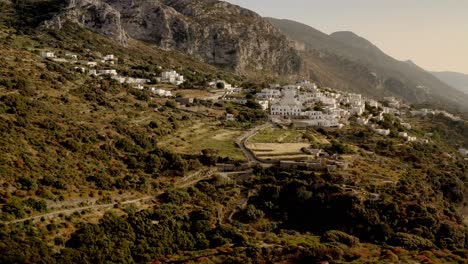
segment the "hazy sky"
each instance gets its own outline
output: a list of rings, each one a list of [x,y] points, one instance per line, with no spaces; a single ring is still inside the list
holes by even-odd
[[[230,2],[248,8],[264,16],[290,19],[307,24],[326,33],[331,33],[337,31],[351,31],[371,41],[388,54],[399,60],[406,60],[410,59],[420,66],[428,70],[439,71],[455,71],[468,74],[468,0],[227,0]]]

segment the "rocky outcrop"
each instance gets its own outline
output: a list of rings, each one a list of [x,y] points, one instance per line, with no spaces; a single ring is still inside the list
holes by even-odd
[[[105,35],[125,45],[129,37],[155,44],[164,49],[181,51],[196,57],[205,62],[233,70],[242,74],[257,72],[280,75],[295,75],[300,72],[302,63],[301,57],[295,49],[295,43],[291,42],[273,26],[255,13],[223,1],[209,0],[194,1],[190,0],[70,0],[68,8],[45,23],[46,27],[60,28],[63,21],[71,21],[98,33]]]
[[[119,12],[111,6],[99,0],[69,0],[68,6],[63,11],[56,15],[50,20],[44,22],[42,27],[47,28],[61,29],[64,22],[72,22],[84,27],[92,30],[97,33],[104,35],[116,41],[122,45],[127,45],[128,35],[122,26],[120,12]]]

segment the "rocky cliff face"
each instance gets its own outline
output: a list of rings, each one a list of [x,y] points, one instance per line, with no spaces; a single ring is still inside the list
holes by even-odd
[[[107,36],[117,41],[122,45],[126,45],[128,40],[128,35],[122,26],[120,14],[118,11],[111,6],[99,0],[69,0],[68,5],[62,12],[56,15],[51,20],[43,22],[43,27],[50,28],[61,29],[63,23],[68,22],[72,22],[93,30],[97,33]]]
[[[69,0],[68,7],[49,21],[45,22],[45,27],[54,28],[60,28],[65,21],[71,21],[98,33],[106,35],[125,46],[129,37],[155,44],[164,49],[178,50],[199,58],[205,62],[234,70],[239,73],[246,74],[252,71],[280,75],[295,75],[300,72],[302,63],[301,58],[290,41],[274,27],[253,12],[225,2],[213,0],[202,0],[198,1],[184,0]]]

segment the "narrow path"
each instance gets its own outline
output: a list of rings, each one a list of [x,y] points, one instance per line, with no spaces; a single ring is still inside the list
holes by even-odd
[[[111,203],[103,204],[98,204],[86,206],[67,209],[59,210],[52,212],[35,216],[28,217],[7,222],[4,224],[14,224],[29,221],[37,221],[43,218],[48,219],[56,217],[60,215],[69,215],[78,212],[89,210],[110,209],[117,205],[127,205],[142,202],[148,201],[154,198],[159,195],[163,194],[166,191],[161,191],[153,195],[150,195],[134,199],[123,201],[116,201]],[[198,171],[179,180],[174,186],[176,188],[185,188],[194,185],[200,181],[207,179],[213,175],[217,171],[214,169],[210,169],[206,170]]]
[[[246,147],[246,144],[248,140],[252,137],[259,131],[267,128],[273,126],[269,123],[265,124],[263,124],[255,127],[252,129],[248,131],[239,138],[236,143],[240,148],[246,158],[249,162],[265,165],[272,165],[261,161],[257,159],[251,150]]]

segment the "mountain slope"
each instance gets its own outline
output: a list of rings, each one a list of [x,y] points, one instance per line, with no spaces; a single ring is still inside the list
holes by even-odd
[[[453,72],[431,72],[432,74],[442,81],[455,88],[463,92],[468,94],[468,74],[459,73]]]
[[[356,86],[350,90],[367,92],[375,96],[381,96],[387,94],[399,96],[413,103],[429,102],[438,106],[452,107],[450,110],[468,112],[468,96],[447,85],[413,63],[398,61],[389,56],[367,40],[351,32],[336,32],[330,35],[325,34],[309,26],[294,21],[266,18],[291,39],[304,43],[308,53],[320,58],[322,67],[335,74],[344,83],[336,82],[339,87]],[[354,77],[360,80],[358,82],[354,81]],[[356,75],[356,68],[360,69]]]
[[[182,51],[198,58],[208,63],[234,70],[239,73],[250,73],[251,71],[284,75],[293,75],[299,72],[301,64],[301,59],[289,41],[279,31],[253,12],[225,2],[210,0],[197,1],[177,0],[77,0],[68,2],[68,7],[44,24],[46,28],[60,28],[64,21],[71,21],[95,32],[107,35],[125,46],[129,37],[155,44],[162,48]]]

